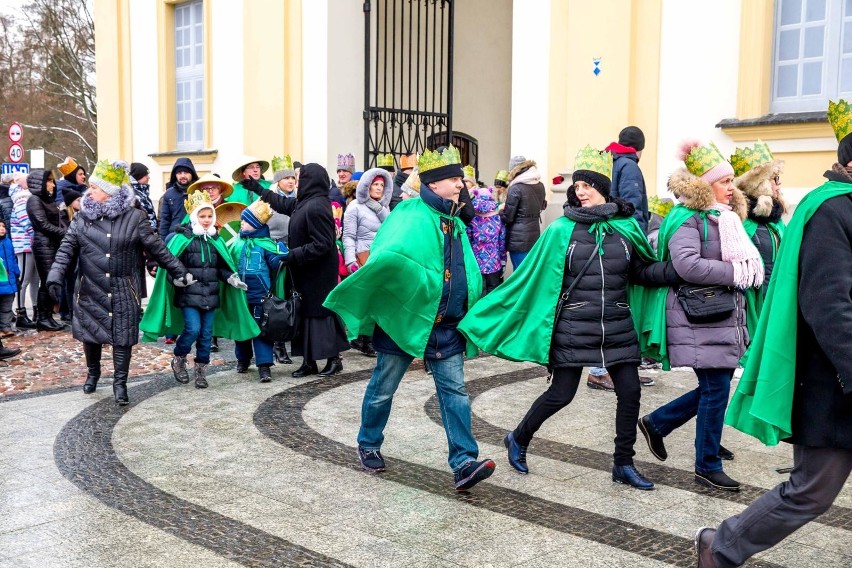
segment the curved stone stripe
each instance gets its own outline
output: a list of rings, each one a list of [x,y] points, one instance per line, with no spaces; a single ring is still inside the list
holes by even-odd
[[[111,438],[113,429],[126,411],[107,397],[86,409],[65,425],[57,437],[54,446],[54,458],[60,472],[80,489],[110,507],[186,541],[203,547],[229,560],[253,567],[301,566],[322,567],[343,567],[348,565],[162,491],[131,472],[119,459],[112,445]],[[177,385],[171,377],[164,377],[130,389],[129,397],[135,404]]]
[[[751,503],[764,493],[766,489],[742,483],[740,492],[715,491],[695,483],[693,473],[652,462],[636,460],[635,465],[653,482],[693,493],[746,505]],[[530,445],[528,456],[533,454],[553,460],[607,472],[612,469],[612,454],[541,438],[534,438]],[[466,383],[471,400],[489,390],[518,382],[547,376],[543,368],[533,368],[530,374],[509,373],[482,378]],[[485,421],[474,413],[472,417],[473,432],[477,440],[502,447],[506,431]],[[818,523],[840,529],[852,530],[852,509],[833,505],[830,510],[817,519]],[[436,396],[432,395],[425,404],[425,412],[436,424],[442,424]],[[641,434],[636,443],[644,443]]]
[[[449,472],[435,475],[439,470],[386,456],[387,470],[380,475],[382,479],[438,495],[453,498],[476,507],[677,566],[693,566],[695,562],[692,541],[650,528],[549,501],[485,482],[478,485],[472,492],[456,493],[451,486]],[[326,378],[290,388],[266,400],[255,413],[254,421],[259,431],[277,443],[308,456],[345,468],[360,471],[355,448],[327,438],[311,428],[303,419],[303,410],[310,400],[335,388],[369,378],[371,371],[359,372]],[[499,375],[497,380],[510,382],[529,379],[540,375],[540,369],[532,368]],[[752,562],[751,566],[769,567],[776,565],[764,562]]]

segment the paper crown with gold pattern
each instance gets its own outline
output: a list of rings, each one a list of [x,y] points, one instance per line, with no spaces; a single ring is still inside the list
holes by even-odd
[[[838,142],[842,141],[848,134],[852,133],[852,103],[839,98],[837,102],[829,101],[827,116],[830,124],[834,132]]]
[[[508,180],[509,172],[506,170],[499,170],[495,176],[494,185],[497,186],[508,187]]]
[[[438,181],[455,177],[462,178],[464,174],[462,169],[461,162],[460,153],[458,149],[451,145],[441,152],[426,150],[422,153],[418,160],[418,165],[419,175],[421,183],[429,184]]]
[[[471,181],[476,186],[476,177],[475,168],[471,165],[467,165],[462,168],[463,172],[463,179],[466,181]]]
[[[773,161],[773,156],[768,146],[765,142],[758,140],[753,146],[742,148],[737,147],[730,158],[730,163],[733,168],[735,177],[738,177],[751,170],[759,166]]]
[[[188,195],[186,201],[186,209],[190,214],[191,220],[199,209],[206,207],[215,211],[215,209],[210,196],[206,190],[200,190]]]
[[[587,145],[579,151],[575,157],[574,170],[583,170],[592,171],[602,175],[611,180],[613,163],[612,153],[605,151],[600,151]]]
[[[241,220],[246,222],[256,230],[266,224],[268,220],[272,217],[273,213],[268,203],[258,200],[257,200],[241,212]]]
[[[276,183],[282,179],[289,177],[295,178],[296,174],[290,155],[284,155],[283,157],[275,156],[272,158],[271,167],[273,174],[273,183]]]
[[[702,177],[712,170],[723,168],[725,163],[732,170],[727,160],[721,152],[713,142],[703,145],[696,141],[687,141],[682,144],[678,156],[684,163],[688,171],[697,177]],[[711,180],[707,183],[713,183]]]
[[[57,165],[58,170],[59,170],[63,177],[69,175],[77,169],[78,165],[76,161],[70,156],[65,158],[63,162]]]
[[[95,185],[110,196],[114,195],[123,187],[130,191],[129,165],[123,161],[117,161],[99,160],[96,165],[90,177],[89,182]]]
[[[376,159],[376,163],[377,167],[382,168],[388,168],[386,167],[394,168],[395,164],[393,154],[387,153],[389,154],[378,154]]]
[[[662,199],[655,195],[648,197],[648,208],[649,212],[664,217],[671,211],[674,206],[674,202],[670,199]]]

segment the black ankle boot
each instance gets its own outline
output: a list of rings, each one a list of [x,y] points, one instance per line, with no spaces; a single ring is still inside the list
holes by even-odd
[[[275,359],[277,363],[286,364],[292,364],[292,361],[288,355],[285,342],[275,342],[273,349]]]
[[[114,370],[113,389],[116,403],[121,406],[129,404],[127,389],[127,382],[132,351],[131,347],[119,347],[113,346],[113,356]]]
[[[101,363],[102,345],[95,343],[84,343],[84,351],[87,368],[87,375],[83,390],[84,394],[91,394],[95,392],[97,384],[101,375]]]
[[[43,312],[39,314],[39,317],[36,323],[37,330],[42,331],[60,331],[64,329],[64,326],[55,321],[50,313]]]
[[[218,339],[218,337],[213,337],[211,341],[211,353],[215,353],[219,352]]]
[[[21,349],[17,348],[8,348],[4,347],[0,339],[0,360],[8,359],[16,356],[21,353]]]
[[[259,365],[258,368],[259,382],[263,383],[267,383],[272,380],[271,373],[271,366],[268,364],[264,365]]]
[[[250,361],[248,361],[238,360],[237,363],[236,368],[236,372],[240,374],[246,374],[250,365]]]
[[[18,308],[16,315],[16,327],[19,329],[36,329],[36,324],[28,316],[25,308]]]
[[[328,359],[326,365],[324,369],[318,373],[320,377],[321,376],[325,377],[332,376],[342,371],[343,369],[342,359],[338,356],[339,357],[333,357]]]
[[[291,376],[295,378],[299,378],[319,373],[316,362],[311,362],[309,363],[304,359],[302,365],[296,370],[291,373]]]

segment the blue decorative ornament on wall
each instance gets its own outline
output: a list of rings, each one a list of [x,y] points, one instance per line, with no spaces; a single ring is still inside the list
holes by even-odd
[[[593,58],[593,62],[594,66],[593,72],[595,76],[599,76],[601,72],[600,66],[601,60],[603,58]]]

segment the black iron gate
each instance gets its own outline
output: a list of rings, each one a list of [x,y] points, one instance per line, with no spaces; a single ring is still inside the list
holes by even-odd
[[[392,153],[398,166],[400,155],[420,153],[439,140],[453,140],[452,119],[454,0],[364,0],[365,19],[364,152],[364,168],[375,167],[377,154]]]

